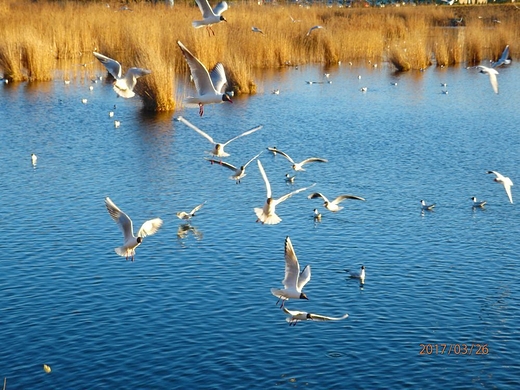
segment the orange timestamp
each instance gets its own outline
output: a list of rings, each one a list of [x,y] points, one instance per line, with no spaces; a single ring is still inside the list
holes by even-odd
[[[489,355],[489,349],[488,344],[473,343],[463,344],[442,343],[434,344],[430,344],[423,343],[419,344],[420,348],[419,355],[473,355]]]

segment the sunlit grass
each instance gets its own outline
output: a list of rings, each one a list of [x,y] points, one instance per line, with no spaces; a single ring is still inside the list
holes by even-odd
[[[121,10],[121,3],[87,2],[33,2],[29,0],[0,0],[0,70],[4,78],[14,81],[39,81],[60,78],[91,78],[106,71],[92,55],[95,50],[119,61],[125,69],[133,65],[150,69],[152,74],[139,79],[136,89],[147,110],[164,111],[173,110],[177,105],[176,80],[186,80],[189,70],[175,41],[180,40],[210,69],[218,62],[223,62],[229,81],[229,89],[237,93],[256,93],[254,71],[258,68],[274,68],[312,63],[333,64],[343,61],[390,62],[398,70],[421,69],[431,65],[452,66],[461,63],[475,64],[485,59],[497,59],[507,43],[511,46],[512,55],[520,39],[520,13],[513,5],[463,6],[433,6],[370,8],[328,8],[323,6],[301,7],[290,4],[281,4],[277,6],[230,2],[230,7],[225,14],[228,22],[212,26],[216,36],[210,36],[205,28],[193,29],[191,22],[202,17],[194,2],[176,2],[172,9],[162,3],[136,2],[128,4],[131,10]],[[314,24],[325,27],[306,35]],[[265,34],[251,32],[253,26],[261,28]]]

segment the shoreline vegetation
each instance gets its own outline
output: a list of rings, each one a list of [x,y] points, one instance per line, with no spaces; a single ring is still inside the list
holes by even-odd
[[[397,71],[419,70],[431,66],[453,66],[464,63],[472,67],[484,60],[497,60],[506,45],[511,45],[512,57],[520,39],[520,9],[513,3],[481,5],[427,5],[392,7],[342,7],[319,4],[300,6],[294,3],[227,2],[230,6],[224,15],[228,21],[213,26],[214,36],[203,28],[192,28],[192,21],[201,19],[201,14],[194,1],[177,1],[172,8],[163,2],[61,1],[0,0],[0,73],[7,81],[26,81],[77,80],[107,73],[91,52],[97,51],[120,62],[124,71],[133,66],[150,69],[153,73],[139,79],[136,89],[146,111],[173,111],[181,97],[175,97],[177,78],[188,83],[190,71],[175,41],[180,40],[210,69],[218,62],[223,62],[231,91],[237,94],[256,94],[254,70],[309,64],[335,65],[339,62],[368,63],[391,62]],[[325,27],[306,35],[310,28],[316,25]],[[252,26],[260,28],[265,34],[252,32]],[[213,7],[218,1],[209,1]]]

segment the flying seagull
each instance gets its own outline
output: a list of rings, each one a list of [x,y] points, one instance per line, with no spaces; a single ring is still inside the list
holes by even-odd
[[[136,85],[138,78],[150,74],[150,70],[134,67],[129,68],[124,76],[123,75],[121,64],[117,61],[97,52],[93,52],[93,55],[104,65],[107,70],[115,79],[113,86],[114,91],[120,96],[124,98],[131,98],[135,96],[133,90]]]
[[[310,280],[311,276],[311,269],[308,264],[300,273],[300,266],[289,236],[287,236],[285,240],[285,249],[284,253],[285,259],[285,276],[282,282],[285,288],[281,289],[272,288],[271,293],[278,298],[277,304],[281,299],[281,307],[283,308],[285,301],[289,299],[303,299],[308,300],[307,295],[301,291]]]
[[[241,134],[230,139],[224,143],[218,143],[214,141],[212,137],[185,119],[181,115],[176,119],[191,128],[211,142],[215,146],[212,150],[207,152],[217,157],[227,157],[231,155],[224,151],[224,147],[233,141],[239,138],[253,133],[259,130],[263,127],[262,125],[255,127]]]
[[[254,32],[264,34],[264,33],[261,29],[254,26],[252,28],[252,32]]]
[[[202,116],[204,112],[204,104],[210,104],[221,103],[226,101],[232,103],[232,101],[229,96],[225,93],[225,86],[227,85],[227,81],[223,65],[221,63],[217,63],[210,73],[205,66],[179,41],[177,42],[188,64],[198,95],[197,97],[189,97],[185,99],[186,103],[199,104],[199,115]]]
[[[135,248],[141,244],[144,237],[155,234],[163,224],[163,221],[159,218],[152,219],[145,222],[143,224],[137,233],[137,237],[133,235],[133,224],[131,219],[121,210],[113,202],[109,197],[105,197],[105,204],[108,211],[113,220],[118,224],[122,231],[124,236],[124,242],[123,246],[115,248],[115,252],[119,255],[124,257],[128,260],[129,256],[133,262],[134,260],[135,252]]]
[[[193,21],[192,24],[194,28],[200,28],[206,26],[209,35],[210,31],[214,36],[215,34],[211,26],[215,24],[222,22],[222,21],[227,22],[222,13],[228,9],[228,5],[226,1],[223,1],[217,4],[214,9],[211,9],[208,0],[195,0],[202,14],[203,20]]]
[[[510,202],[511,203],[513,203],[511,188],[513,184],[512,180],[508,177],[506,177],[495,171],[487,171],[488,174],[493,174],[497,177],[495,177],[494,181],[503,185]]]
[[[309,199],[322,198],[324,201],[323,206],[328,210],[332,212],[337,212],[344,208],[338,204],[347,199],[352,199],[365,201],[365,199],[361,197],[347,194],[338,196],[330,202],[326,196],[318,192],[314,192],[308,196]]]
[[[266,202],[262,208],[254,208],[255,213],[257,216],[257,222],[261,222],[264,224],[279,224],[282,220],[276,213],[276,206],[282,202],[288,199],[292,196],[298,193],[306,190],[314,186],[315,184],[311,186],[299,189],[289,193],[277,199],[273,199],[272,197],[270,184],[266,174],[260,160],[257,160],[258,166],[261,174],[266,186]]]
[[[235,180],[236,184],[240,184],[242,178],[246,176],[245,170],[248,165],[257,158],[259,157],[262,152],[260,152],[260,153],[251,158],[247,163],[243,165],[238,168],[226,162],[214,160],[215,159],[208,159],[212,164],[216,164],[221,165],[233,171],[233,175],[228,178],[234,180]]]
[[[328,162],[328,160],[321,158],[311,157],[313,158],[308,158],[298,163],[297,163],[286,153],[280,150],[276,149],[273,153],[277,153],[281,155],[286,158],[286,159],[292,163],[292,168],[296,171],[306,171],[303,167],[305,164],[313,162]],[[268,150],[272,150],[268,148]]]
[[[181,211],[176,213],[176,214],[179,219],[188,220],[189,220],[196,215],[194,214],[201,209],[204,205],[207,202],[203,202],[203,203],[198,205],[189,212]]]
[[[500,73],[493,68],[491,68],[484,66],[480,65],[476,67],[478,69],[480,73],[486,74],[489,76],[490,82],[495,93],[498,94],[498,86],[497,75]]]
[[[319,29],[323,29],[324,27],[320,25],[316,25],[316,26],[311,27],[307,33],[306,36],[309,36],[312,32],[313,31]]]
[[[497,61],[492,64],[493,69],[494,68],[504,65],[508,65],[512,62],[511,61],[509,58],[509,45],[506,45],[505,49],[503,51],[501,56]]]
[[[284,312],[289,315],[286,319],[290,326],[294,326],[300,321],[337,321],[342,320],[348,318],[349,314],[345,314],[341,317],[330,317],[317,314],[300,311],[290,310],[285,307],[283,307]]]

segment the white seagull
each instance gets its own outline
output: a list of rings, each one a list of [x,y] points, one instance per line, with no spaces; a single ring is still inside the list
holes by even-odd
[[[298,163],[295,162],[289,155],[284,152],[280,150],[276,149],[276,153],[278,153],[284,157],[289,161],[292,163],[292,168],[296,171],[305,171],[304,167],[303,169],[303,165],[304,165],[311,162],[328,162],[328,160],[322,158],[318,158],[312,157],[313,158],[308,158]],[[270,150],[269,147],[268,150]]]
[[[245,170],[248,165],[257,158],[259,157],[262,152],[261,152],[255,156],[248,161],[247,163],[243,165],[238,168],[229,163],[212,159],[208,159],[208,162],[209,161],[213,164],[221,165],[233,171],[234,173],[233,175],[228,178],[236,181],[236,184],[240,184],[242,177],[243,179],[246,175]]]
[[[477,199],[478,198],[474,197],[469,198],[473,201],[473,206],[471,207],[475,208],[479,207],[480,208],[484,208],[484,207],[487,202],[485,201],[477,201]]]
[[[421,209],[424,211],[433,211],[433,210],[436,205],[435,203],[433,204],[428,205],[424,200],[421,200]]]
[[[349,274],[350,278],[359,279],[362,284],[364,283],[365,277],[365,267],[366,266],[362,265],[359,271],[354,271],[346,270]]]
[[[306,190],[314,186],[314,184],[308,187],[298,189],[298,190],[289,193],[277,199],[273,199],[271,192],[271,187],[268,179],[260,160],[257,160],[258,166],[261,174],[266,186],[266,202],[262,208],[254,208],[255,213],[257,216],[257,222],[261,222],[264,224],[279,224],[282,220],[276,213],[276,206],[294,195],[298,193]]]
[[[494,68],[504,65],[508,65],[512,62],[511,61],[509,58],[509,45],[506,45],[505,49],[503,51],[501,56],[497,61],[492,64],[493,69]]]
[[[239,138],[253,133],[259,130],[263,127],[262,125],[255,127],[241,134],[230,139],[224,143],[218,143],[213,140],[213,138],[197,127],[185,119],[181,115],[176,119],[191,128],[211,142],[215,146],[212,150],[207,152],[217,157],[227,157],[231,155],[224,151],[224,147],[233,141]]]
[[[35,167],[37,163],[37,159],[38,159],[36,154],[32,153],[31,156],[31,160],[33,167]]]
[[[252,28],[252,32],[254,32],[264,34],[264,33],[261,29],[254,26]]]
[[[217,4],[214,9],[211,9],[208,0],[195,0],[202,14],[203,20],[193,21],[192,24],[193,27],[198,28],[206,26],[208,33],[210,32],[215,35],[214,31],[212,30],[211,25],[219,23],[223,21],[228,22],[221,14],[228,9],[228,5],[226,1],[223,1]]]
[[[189,220],[196,215],[194,214],[201,209],[204,205],[207,202],[202,202],[204,203],[199,204],[188,213],[184,211],[177,212],[176,214],[179,219],[188,220]]]
[[[476,67],[478,68],[479,72],[484,74],[488,74],[490,81],[490,82],[495,93],[498,94],[498,86],[497,75],[500,73],[493,68],[491,68],[484,66],[480,65]]]
[[[324,27],[320,25],[316,25],[316,26],[311,27],[307,33],[306,36],[309,36],[312,32],[313,31],[317,29],[323,29]]]
[[[124,98],[131,98],[135,96],[133,90],[137,82],[137,78],[150,74],[150,70],[134,67],[129,68],[124,76],[123,76],[121,64],[119,62],[97,52],[93,52],[93,55],[104,65],[107,70],[115,79],[113,86],[114,91],[120,96]]]
[[[503,185],[509,199],[510,203],[513,203],[511,188],[513,184],[512,180],[508,177],[506,177],[495,171],[487,171],[488,174],[493,174],[496,176],[494,180],[494,181]]]
[[[318,209],[315,208],[313,211],[314,214],[313,215],[314,222],[321,222],[322,218],[322,214],[320,213],[319,213]]]
[[[347,194],[338,196],[330,202],[326,196],[318,192],[316,192],[309,195],[308,199],[322,198],[324,201],[323,206],[328,210],[332,212],[337,212],[344,208],[338,204],[347,199],[361,200],[365,202],[365,199],[361,197]]]
[[[282,301],[281,306],[283,308],[285,301],[289,299],[303,299],[308,300],[308,297],[301,291],[310,280],[311,276],[311,269],[309,265],[305,266],[300,274],[300,266],[290,239],[288,235],[285,240],[285,276],[282,282],[284,289],[271,288],[271,293],[275,296],[279,298],[277,302],[281,300]]]
[[[124,242],[123,246],[115,248],[115,252],[119,255],[124,257],[128,260],[129,256],[133,262],[134,260],[135,252],[135,248],[141,244],[144,237],[155,234],[163,224],[163,221],[159,218],[152,219],[145,222],[143,224],[137,233],[137,237],[133,235],[133,224],[131,219],[121,210],[117,207],[109,197],[105,197],[105,204],[108,211],[113,220],[118,224],[122,231],[124,236]]]
[[[331,317],[325,316],[318,314],[310,313],[302,311],[289,310],[285,307],[283,307],[284,312],[289,315],[286,319],[290,326],[294,326],[300,321],[337,321],[342,320],[348,318],[349,314],[345,314],[341,317]]]
[[[217,63],[209,73],[207,69],[179,40],[177,42],[188,64],[198,95],[197,97],[189,97],[185,99],[186,103],[199,104],[199,115],[202,116],[204,112],[203,104],[211,104],[226,102],[232,103],[231,99],[225,92],[225,86],[228,84],[223,65],[221,63]]]

